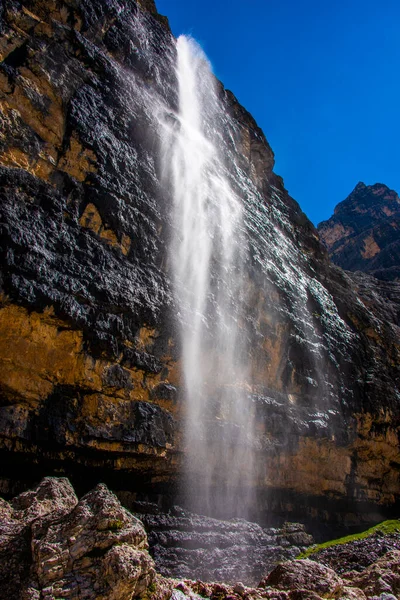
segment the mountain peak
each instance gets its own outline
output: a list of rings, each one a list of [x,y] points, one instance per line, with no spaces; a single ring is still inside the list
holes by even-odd
[[[358,182],[353,191],[353,193],[357,191],[359,191],[367,187],[364,182],[360,182],[362,181]]]
[[[376,183],[367,187],[363,182],[359,182],[349,196],[335,207],[334,214],[330,219],[319,224],[318,228],[321,240],[327,248],[333,262],[345,269],[365,271],[384,279],[400,279],[400,199],[397,193],[382,183]]]

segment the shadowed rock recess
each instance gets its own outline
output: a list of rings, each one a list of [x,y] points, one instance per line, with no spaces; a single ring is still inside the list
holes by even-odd
[[[182,426],[185,409],[180,366],[179,319],[171,289],[168,243],[173,227],[171,190],[162,183],[160,118],[173,120],[177,110],[176,49],[166,18],[157,14],[153,1],[115,0],[4,0],[1,5],[0,125],[1,275],[0,340],[0,491],[9,498],[49,474],[66,474],[80,494],[103,481],[129,506],[148,499],[167,508],[169,503],[184,503],[185,498],[178,495],[183,451]],[[352,275],[331,264],[314,228],[273,172],[274,156],[258,125],[228,90],[218,83],[219,99],[234,126],[221,124],[221,135],[238,160],[236,166],[257,191],[252,199],[242,198],[249,253],[244,269],[248,295],[239,323],[249,349],[247,399],[256,423],[253,445],[256,458],[255,499],[248,516],[266,524],[268,519],[300,519],[342,527],[373,521],[397,511],[400,488],[399,427],[399,288],[397,283],[382,283],[366,275]],[[216,446],[226,424],[217,418],[220,389],[210,389],[217,408],[209,414],[209,431]]]

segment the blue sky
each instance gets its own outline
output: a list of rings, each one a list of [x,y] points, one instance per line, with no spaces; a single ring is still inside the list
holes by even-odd
[[[288,190],[315,224],[330,217],[336,204],[344,199],[360,180],[369,185],[380,181],[400,193],[400,0],[220,0],[156,0],[158,11],[168,16],[174,35],[191,34],[202,46],[212,63],[215,74],[252,114],[264,132],[276,156],[275,172],[283,177]]]

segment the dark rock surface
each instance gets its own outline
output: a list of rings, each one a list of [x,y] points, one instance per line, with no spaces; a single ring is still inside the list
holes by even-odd
[[[177,107],[176,48],[165,18],[157,14],[152,0],[79,0],[5,0],[1,6],[0,73],[0,275],[0,489],[10,497],[47,474],[64,472],[83,493],[102,480],[119,492],[160,495],[169,500],[175,495],[181,471],[184,395],[182,391],[178,315],[171,291],[168,242],[173,228],[171,190],[163,184],[160,148],[164,123],[174,120]],[[241,322],[249,350],[248,410],[256,415],[256,433],[253,440],[257,475],[254,513],[288,519],[302,511],[304,519],[323,520],[340,526],[357,525],[397,510],[400,487],[399,437],[399,293],[397,285],[347,274],[331,264],[314,228],[273,172],[274,156],[264,135],[244,108],[218,83],[218,95],[226,118],[219,124],[232,178],[238,172],[249,193],[241,194],[249,249],[245,267],[249,297]],[[218,461],[218,443],[229,425],[210,415],[209,434]],[[212,390],[217,406],[220,390]]]
[[[214,600],[220,599],[231,600],[262,598],[273,600],[321,600],[321,598],[331,598],[337,600],[396,600],[399,596],[399,575],[400,563],[398,551],[389,551],[381,558],[360,573],[354,571],[348,572],[340,576],[333,570],[312,560],[298,560],[286,561],[280,564],[270,573],[263,580],[257,588],[244,587],[240,582],[232,586],[225,584],[210,584],[202,582],[185,581],[178,584],[175,589],[179,590],[189,597],[191,591]],[[183,596],[178,599],[183,600]]]
[[[346,199],[337,205],[333,215],[330,219],[319,224],[318,229],[321,239],[327,248],[330,256],[334,263],[347,270],[367,272],[384,281],[400,280],[400,200],[397,193],[386,186],[378,183],[369,187],[360,182]]]
[[[351,586],[359,588],[364,591],[367,598],[376,597],[385,598],[386,595],[391,595],[398,598],[400,593],[400,551],[394,550],[387,553],[360,573],[356,571],[345,573],[342,578]]]
[[[361,572],[381,558],[390,551],[400,551],[400,533],[383,534],[379,532],[364,539],[351,541],[344,544],[336,545],[320,550],[311,555],[312,559],[333,569],[339,574],[351,571]]]
[[[399,597],[400,587],[400,551],[394,550],[388,552],[374,563],[360,572],[352,571],[345,573],[340,577],[331,569],[312,560],[287,561],[278,565],[259,585],[269,591],[270,597],[274,597],[275,590],[283,590],[291,600],[308,600],[320,598],[350,599],[359,600],[369,599],[378,600],[391,600]]]
[[[199,579],[205,582],[217,581],[233,584],[239,580],[248,585],[256,585],[264,573],[270,570],[280,561],[295,557],[305,548],[313,543],[313,539],[301,524],[287,523],[280,529],[271,528],[266,529],[257,524],[240,519],[222,521],[194,514],[176,507],[168,513],[160,513],[156,510],[143,514],[137,513],[147,531],[151,555],[154,559],[157,571],[165,576],[180,578]]]

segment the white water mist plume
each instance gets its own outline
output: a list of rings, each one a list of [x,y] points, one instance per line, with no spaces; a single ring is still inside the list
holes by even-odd
[[[173,189],[174,205],[174,233],[170,252],[175,296],[182,323],[181,338],[183,359],[184,401],[186,405],[185,448],[186,459],[184,481],[192,506],[204,512],[216,512],[225,516],[245,515],[253,483],[253,457],[251,447],[253,420],[248,399],[248,375],[246,337],[240,329],[240,315],[246,292],[243,266],[246,259],[246,244],[243,228],[243,205],[233,190],[228,172],[219,123],[225,117],[217,95],[216,82],[204,53],[192,39],[182,36],[177,40],[177,64],[176,71],[179,89],[179,109],[174,126],[170,127],[164,137],[164,163],[168,165],[166,175]]]

